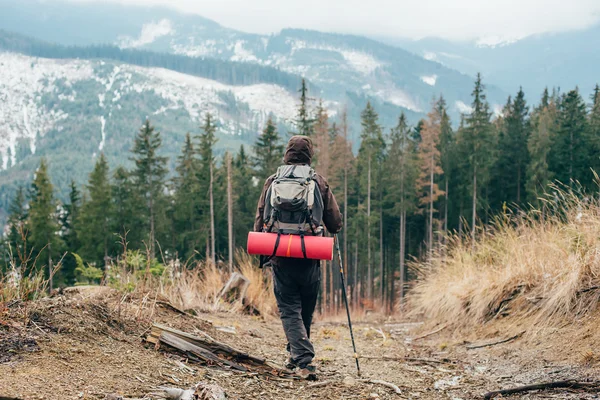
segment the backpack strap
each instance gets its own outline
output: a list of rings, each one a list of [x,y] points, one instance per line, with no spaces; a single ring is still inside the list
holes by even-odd
[[[259,268],[263,268],[263,266],[269,262],[269,261],[275,257],[279,246],[282,233],[281,229],[277,232],[277,236],[276,241],[274,245],[273,253],[269,256],[260,256],[260,261]]]

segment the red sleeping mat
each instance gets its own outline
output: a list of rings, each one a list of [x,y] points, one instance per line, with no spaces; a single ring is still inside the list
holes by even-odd
[[[304,238],[307,258],[319,260],[333,260],[333,247],[334,243],[333,238],[329,237],[311,236],[305,236]],[[249,254],[271,256],[277,239],[277,233],[250,232],[248,235],[247,250]],[[281,235],[280,242],[275,256],[283,257],[300,258],[304,258],[301,246],[301,237],[297,235]]]

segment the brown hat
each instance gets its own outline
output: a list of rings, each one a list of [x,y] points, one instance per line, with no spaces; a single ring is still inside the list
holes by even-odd
[[[288,143],[285,151],[284,160],[283,160],[285,164],[311,164],[312,158],[314,153],[312,140],[307,136],[300,135],[296,135],[291,137]]]

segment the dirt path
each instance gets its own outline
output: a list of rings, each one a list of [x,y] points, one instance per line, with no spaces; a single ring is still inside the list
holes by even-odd
[[[348,329],[342,323],[322,321],[315,324],[312,337],[316,347],[320,381],[332,381],[323,386],[312,387],[307,382],[275,380],[195,365],[177,356],[159,351],[142,343],[143,334],[153,322],[160,322],[191,333],[205,332],[222,342],[278,363],[283,363],[285,340],[278,320],[221,313],[201,313],[196,316],[183,315],[153,304],[151,299],[123,298],[110,291],[66,295],[33,305],[15,304],[0,312],[0,395],[24,399],[102,399],[113,393],[128,398],[157,398],[148,395],[158,386],[187,388],[200,381],[216,383],[225,389],[229,399],[477,399],[490,390],[535,382],[565,379],[587,379],[598,375],[596,369],[553,362],[525,352],[518,342],[469,351],[464,344],[443,342],[436,336],[413,341],[418,325],[409,323],[356,322],[355,332],[364,379],[383,380],[397,385],[401,390],[400,395],[384,385],[355,381],[356,373]],[[519,398],[598,398],[593,394],[554,390]],[[407,357],[411,359],[402,361],[387,359],[394,357]]]

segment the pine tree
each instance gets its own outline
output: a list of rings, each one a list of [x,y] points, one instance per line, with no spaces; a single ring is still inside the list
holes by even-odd
[[[556,105],[552,99],[548,97],[548,89],[545,90],[539,107],[534,110],[531,117],[531,134],[527,144],[530,162],[527,168],[527,191],[530,202],[535,203],[539,197],[546,189],[548,184],[554,179],[549,167],[550,162],[549,157],[553,141],[556,134],[557,110]]]
[[[461,166],[465,177],[470,175],[470,182],[464,183],[471,195],[471,207],[472,211],[471,220],[472,225],[471,230],[473,241],[475,240],[475,233],[477,221],[477,215],[479,207],[481,187],[485,187],[489,178],[489,172],[493,162],[492,158],[493,154],[490,150],[494,147],[493,140],[493,128],[490,120],[491,114],[484,90],[485,88],[482,83],[481,74],[477,74],[475,85],[473,92],[472,111],[465,119],[465,127],[459,131],[457,139],[460,154],[463,161]]]
[[[43,158],[40,163],[31,186],[28,221],[28,225],[31,233],[31,245],[34,250],[34,256],[43,262],[47,262],[46,267],[46,276],[49,280],[49,289],[52,290],[53,286],[53,257],[59,254],[63,246],[62,239],[56,234],[59,230],[59,225],[57,215],[57,203],[54,197],[54,190],[49,175],[46,160]]]
[[[269,118],[265,127],[261,135],[257,139],[253,147],[254,153],[253,161],[258,178],[262,183],[271,175],[275,173],[278,167],[283,164],[284,146],[282,143],[273,120]]]
[[[22,263],[24,263],[28,256],[28,251],[27,244],[30,233],[27,225],[28,215],[28,206],[25,192],[22,186],[19,186],[9,206],[9,214],[7,220],[8,234],[7,232],[6,243],[9,247],[8,251],[12,254],[12,258]]]
[[[174,219],[173,224],[177,254],[186,260],[193,256],[199,246],[200,228],[200,223],[198,211],[199,202],[198,195],[200,191],[200,183],[198,177],[199,166],[194,147],[189,132],[186,136],[184,145],[176,167],[177,174],[174,179],[174,183],[175,191],[173,205],[173,211]]]
[[[298,135],[312,136],[314,133],[314,129],[315,119],[311,117],[310,112],[308,108],[308,101],[310,100],[307,95],[308,90],[305,79],[302,77],[301,86],[299,91],[300,95],[300,103],[297,116],[294,122],[298,130]]]
[[[593,141],[589,137],[585,104],[577,89],[568,92],[562,99],[559,107],[557,119],[558,124],[554,142],[550,154],[550,168],[557,180],[566,184],[578,181],[585,187],[592,187],[593,177],[590,167],[592,162],[591,146]]]
[[[97,266],[101,266],[105,268],[108,262],[110,248],[113,241],[113,233],[111,220],[112,212],[112,198],[111,187],[109,179],[109,168],[107,160],[103,153],[100,153],[93,170],[89,176],[88,184],[86,186],[89,196],[83,204],[81,208],[81,212],[80,221],[77,227],[82,245],[79,252],[83,259]]]
[[[135,177],[123,167],[121,166],[116,168],[113,174],[113,183],[111,188],[112,198],[112,204],[111,208],[113,212],[112,217],[111,231],[115,234],[115,241],[119,241],[126,240],[129,248],[135,249],[139,249],[143,247],[144,233],[142,228],[147,221],[145,215],[147,211],[144,200],[140,191],[136,188]]]
[[[80,247],[78,228],[80,216],[81,202],[81,194],[75,182],[72,179],[70,186],[69,203],[64,204],[64,212],[61,218],[62,231],[61,233],[67,250],[71,252],[64,257],[62,263],[61,274],[63,282],[68,285],[73,285],[75,282],[75,270],[77,264],[72,252],[77,251]]]
[[[136,186],[147,208],[147,220],[146,224],[147,234],[147,244],[149,253],[151,257],[155,257],[155,248],[157,233],[160,228],[157,223],[159,219],[158,210],[163,210],[164,194],[167,158],[159,155],[158,153],[162,143],[161,134],[152,127],[147,119],[135,138],[134,145],[132,151],[133,155],[132,159],[135,163],[135,168],[133,172]]]
[[[386,201],[391,203],[390,213],[398,219],[399,243],[398,247],[399,257],[399,274],[400,278],[399,291],[399,297],[403,301],[406,273],[405,269],[406,251],[406,227],[407,215],[414,212],[417,207],[416,181],[419,173],[418,166],[419,161],[416,143],[404,113],[399,116],[397,125],[390,131],[390,144],[388,154],[388,170],[386,176],[386,185],[388,189]]]
[[[372,257],[371,228],[373,222],[371,214],[372,210],[372,200],[373,182],[377,180],[374,171],[378,171],[382,161],[385,144],[382,134],[382,130],[378,120],[378,115],[369,101],[361,114],[361,123],[362,129],[361,136],[362,140],[358,158],[358,175],[361,193],[361,197],[366,203],[366,230],[367,260],[366,295],[369,300],[373,301],[373,289],[374,281]],[[375,193],[378,193],[376,186]]]
[[[440,163],[443,171],[444,193],[444,202],[443,231],[446,236],[448,229],[450,194],[450,180],[456,177],[453,176],[453,169],[455,168],[454,151],[455,140],[449,115],[447,114],[446,101],[441,95],[437,103],[438,112],[441,117],[440,124],[440,137],[438,147],[440,154]]]
[[[597,173],[600,174],[600,86],[597,84],[594,89],[594,92],[592,96],[592,103],[589,115],[589,137],[592,141],[591,146],[591,151],[593,156],[590,167]]]
[[[234,194],[234,219],[234,242],[235,246],[243,246],[246,242],[248,231],[252,230],[256,209],[256,204],[260,189],[262,189],[262,183],[254,178],[249,158],[242,144],[233,164],[233,186],[235,187]]]
[[[200,207],[203,215],[202,221],[203,225],[209,227],[208,237],[206,236],[208,247],[207,259],[216,262],[215,214],[214,211],[214,164],[215,162],[213,152],[214,146],[216,142],[216,126],[210,113],[206,113],[200,136],[200,140],[198,152],[200,156],[199,181],[200,181],[202,190],[207,190],[207,194],[206,198],[208,202],[205,200],[200,203]],[[204,212],[208,209],[209,213]]]
[[[315,149],[315,155],[313,160],[313,164],[316,171],[324,176],[329,177],[332,166],[331,163],[331,148],[332,142],[328,115],[327,111],[323,106],[322,100],[321,99],[316,111],[316,121],[314,125],[314,134],[313,141]]]
[[[441,154],[438,148],[440,140],[442,116],[437,104],[433,104],[433,110],[428,114],[428,118],[424,123],[421,133],[421,142],[419,148],[420,171],[419,178],[416,183],[417,189],[420,194],[419,202],[422,212],[428,214],[428,220],[426,242],[430,258],[433,250],[433,238],[434,214],[437,210],[434,209],[434,204],[443,193],[434,179],[443,173],[440,163]]]
[[[510,98],[506,107],[502,125],[499,131],[498,150],[496,163],[494,169],[494,179],[493,186],[497,188],[496,205],[507,202],[515,202],[522,206],[525,196],[525,187],[529,157],[527,146],[530,134],[530,126],[528,116],[529,110],[526,104],[524,93],[521,88],[512,102]]]

